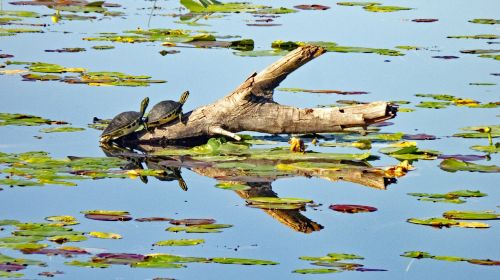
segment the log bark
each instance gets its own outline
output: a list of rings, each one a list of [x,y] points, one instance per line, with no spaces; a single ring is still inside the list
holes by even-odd
[[[243,131],[251,131],[276,134],[317,133],[338,132],[350,127],[365,127],[371,124],[393,118],[397,109],[386,102],[376,102],[339,108],[313,108],[301,109],[276,103],[273,99],[274,89],[291,73],[306,63],[323,54],[326,50],[317,46],[304,46],[296,49],[258,73],[254,73],[232,92],[226,96],[213,103],[196,109],[183,115],[182,120],[169,123],[157,128],[152,132],[144,131],[138,135],[139,142],[152,142],[173,143],[180,140],[221,135],[240,140],[235,133]]]

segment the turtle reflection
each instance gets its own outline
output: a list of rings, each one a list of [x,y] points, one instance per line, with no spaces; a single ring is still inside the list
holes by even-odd
[[[187,185],[181,175],[181,168],[174,166],[165,166],[160,163],[171,158],[161,157],[148,157],[147,155],[136,152],[131,148],[123,147],[113,144],[101,143],[101,148],[107,157],[115,157],[126,160],[128,162],[120,168],[123,170],[144,170],[143,162],[146,164],[147,169],[154,170],[161,170],[162,172],[154,175],[154,177],[161,181],[177,181],[181,189],[187,192]],[[141,175],[139,177],[143,183],[148,183],[148,179],[147,176]]]

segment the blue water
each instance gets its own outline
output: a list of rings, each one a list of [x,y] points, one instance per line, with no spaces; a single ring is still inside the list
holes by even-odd
[[[307,234],[293,231],[262,211],[245,206],[245,201],[234,192],[215,188],[217,181],[183,168],[182,174],[189,187],[189,192],[181,191],[176,181],[164,182],[151,178],[146,186],[140,180],[118,179],[79,181],[77,187],[46,186],[39,188],[5,188],[0,193],[0,218],[36,222],[53,215],[74,215],[82,223],[74,229],[85,231],[108,231],[123,234],[122,240],[90,239],[78,245],[95,252],[164,253],[205,257],[232,257],[266,259],[281,262],[276,266],[248,266],[209,264],[190,264],[184,269],[132,269],[125,266],[115,266],[105,269],[78,268],[64,265],[64,257],[26,256],[48,262],[49,268],[31,267],[22,272],[28,279],[37,278],[40,271],[64,271],[57,279],[151,279],[158,276],[185,279],[420,279],[424,277],[450,279],[498,279],[498,268],[474,265],[463,262],[452,263],[433,260],[416,260],[400,257],[403,252],[413,250],[426,251],[436,255],[451,255],[482,259],[500,260],[499,221],[488,221],[492,228],[482,230],[457,228],[438,229],[406,223],[407,218],[437,217],[447,210],[498,210],[500,193],[496,174],[462,172],[448,173],[438,168],[440,160],[414,162],[415,169],[383,191],[341,181],[332,182],[316,178],[291,178],[276,180],[271,187],[281,197],[305,197],[322,204],[317,210],[309,209],[302,214],[325,227],[322,231]],[[429,50],[405,51],[405,56],[393,57],[370,54],[327,53],[302,67],[286,79],[281,86],[371,92],[353,99],[364,101],[389,100],[409,100],[411,108],[423,99],[413,96],[418,93],[444,93],[485,102],[499,101],[499,86],[470,86],[471,82],[499,83],[499,77],[489,74],[499,72],[498,61],[460,53],[463,49],[498,49],[498,44],[486,44],[492,40],[446,39],[451,35],[500,34],[498,26],[467,23],[474,18],[498,18],[500,1],[443,1],[385,1],[384,5],[408,6],[416,9],[391,13],[369,13],[358,7],[337,6],[333,1],[318,1],[313,3],[331,6],[327,11],[301,11],[274,19],[281,27],[253,27],[245,25],[255,19],[249,14],[232,14],[202,22],[211,26],[193,27],[175,24],[176,18],[159,15],[179,12],[179,1],[159,1],[155,4],[161,7],[151,19],[149,28],[180,28],[216,31],[218,35],[236,35],[254,39],[257,49],[269,49],[273,40],[316,41],[334,41],[341,45],[394,49],[398,45],[416,45]],[[90,21],[63,21],[53,25],[48,16],[24,22],[50,23],[43,34],[22,34],[0,38],[0,53],[15,54],[13,60],[57,63],[67,67],[85,67],[92,71],[117,71],[133,74],[146,74],[169,82],[148,87],[94,87],[53,82],[23,82],[19,75],[0,75],[0,112],[31,114],[69,122],[78,127],[86,127],[93,117],[110,118],[121,111],[138,109],[140,100],[149,95],[152,104],[165,99],[176,99],[185,89],[191,92],[185,111],[210,103],[226,95],[252,73],[260,70],[275,61],[278,57],[238,57],[230,49],[201,49],[179,48],[180,54],[161,56],[157,53],[164,48],[158,43],[130,44],[82,41],[82,37],[97,36],[98,32],[121,32],[139,27],[147,29],[151,1],[118,1],[124,8],[113,9],[126,12],[125,17]],[[464,107],[451,107],[440,110],[419,108],[413,113],[400,113],[383,132],[425,133],[439,136],[435,141],[419,141],[419,147],[438,150],[446,154],[480,154],[469,149],[473,145],[487,145],[487,139],[462,139],[449,137],[464,126],[498,124],[499,109],[475,109]],[[0,126],[0,152],[48,151],[55,158],[69,156],[104,156],[98,145],[99,131],[88,129],[83,132],[46,134],[38,131],[41,127],[24,127]],[[190,234],[165,232],[168,223],[110,223],[87,220],[78,212],[92,209],[118,209],[130,211],[133,217],[165,216],[175,218],[212,218],[235,226],[218,234]],[[387,268],[387,272],[346,272],[327,275],[294,275],[291,270],[313,267],[298,256],[324,256],[331,251],[363,255],[365,268]],[[443,193],[461,189],[482,190],[488,197],[472,199],[461,205],[420,202],[406,194],[410,192]],[[347,96],[277,92],[274,99],[279,103],[302,107],[311,107],[351,98]],[[348,215],[328,210],[329,204],[360,204],[378,207],[375,213]],[[162,239],[203,238],[207,243],[192,247],[151,247],[152,243]],[[10,5],[3,1],[3,9],[24,9],[50,15],[55,11],[44,7]],[[376,153],[385,144],[376,144],[371,151],[382,158],[371,163],[378,166],[397,164],[395,159]],[[48,53],[43,50],[64,47],[84,47],[88,51],[80,53]],[[290,7],[307,1],[251,1],[259,3]],[[317,150],[335,152],[360,152],[353,149],[312,147]],[[95,45],[114,45],[116,49],[101,51],[90,49]],[[417,18],[438,18],[435,23],[417,23],[410,21]],[[492,155],[490,160],[476,163],[500,165],[498,155]],[[434,55],[455,55],[461,58],[453,60],[434,59]],[[0,253],[12,256],[23,256],[15,251],[0,248]],[[0,236],[9,236],[5,230]]]

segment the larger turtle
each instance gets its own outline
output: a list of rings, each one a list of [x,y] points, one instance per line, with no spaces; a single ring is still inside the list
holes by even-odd
[[[177,118],[181,121],[182,115],[182,109],[183,105],[186,101],[189,95],[189,91],[185,91],[181,96],[178,102],[170,100],[162,101],[153,106],[153,107],[149,112],[147,118],[146,125],[148,130],[152,130],[159,126],[170,122]]]
[[[102,143],[106,143],[118,138],[132,133],[138,129],[143,123],[144,125],[142,118],[149,103],[149,98],[147,97],[142,100],[140,110],[139,112],[131,111],[123,112],[114,117],[106,128],[101,135],[100,142]]]

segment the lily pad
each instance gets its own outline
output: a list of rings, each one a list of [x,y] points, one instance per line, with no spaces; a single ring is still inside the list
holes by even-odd
[[[333,205],[329,206],[330,209],[338,212],[349,213],[351,214],[356,213],[372,212],[377,211],[377,208],[369,206],[361,205],[341,204],[337,204]]]
[[[499,35],[491,34],[480,34],[478,35],[467,35],[451,36],[447,36],[447,38],[462,39],[491,39],[489,40],[495,39],[499,39],[500,37]]]
[[[344,6],[363,6],[361,7],[368,6],[377,5],[381,5],[381,3],[375,2],[337,2],[337,5]]]
[[[164,222],[173,220],[171,218],[161,217],[146,217],[144,218],[136,218],[135,221],[140,222]]]
[[[122,237],[120,234],[107,232],[98,232],[92,231],[94,232],[89,232],[88,235],[96,238],[105,239],[122,239]]]
[[[451,210],[453,211],[448,211],[444,213],[443,212],[443,217],[448,218],[446,219],[467,220],[495,220],[500,218],[500,215],[492,211],[465,211]]]
[[[171,220],[170,223],[174,225],[183,225],[188,226],[201,225],[205,225],[214,224],[216,221],[213,219],[182,219],[178,220],[174,219],[176,220]]]
[[[488,224],[475,222],[463,222],[450,219],[442,218],[435,218],[423,219],[411,218],[406,221],[410,223],[431,226],[440,228],[445,227],[450,227],[475,228],[487,228],[491,227]]]
[[[301,269],[293,270],[292,273],[305,274],[327,274],[331,273],[342,272],[339,270],[328,268],[311,268],[309,269]]]
[[[40,132],[47,133],[68,132],[74,132],[86,130],[83,128],[74,127],[66,126],[62,126],[60,127],[46,128],[40,129]]]
[[[204,239],[179,239],[177,240],[169,240],[159,241],[154,243],[153,246],[191,246],[198,245],[206,242],[205,241]]]
[[[441,169],[448,172],[467,171],[472,172],[495,173],[500,172],[500,167],[495,165],[486,165],[476,164],[468,162],[455,159],[445,159],[439,165]]]
[[[215,263],[224,264],[228,264],[249,265],[276,265],[280,263],[276,262],[267,260],[249,259],[239,258],[212,258],[211,261]]]
[[[45,124],[67,124],[67,122],[62,121],[58,121],[47,119],[40,117],[32,115],[20,114],[4,113],[0,113],[0,126],[12,125],[21,126],[37,126]]]
[[[223,182],[216,184],[216,187],[221,189],[228,190],[233,190],[240,191],[249,190],[250,188],[250,186],[239,183]]]
[[[363,9],[370,12],[383,12],[381,13],[392,12],[408,10],[412,10],[412,8],[396,6],[391,6],[373,5],[367,5],[369,6],[364,6]]]
[[[440,194],[418,193],[408,193],[408,195],[419,197],[419,200],[424,201],[438,202],[455,203],[465,203],[465,201],[459,198],[483,197],[488,195],[483,193],[478,190],[477,191],[469,190],[459,190],[457,191],[449,192],[444,194]]]
[[[74,260],[72,261],[63,263],[65,264],[65,265],[81,267],[98,268],[106,268],[110,267],[110,265],[105,263],[86,262],[85,261]]]
[[[500,20],[492,19],[488,19],[482,18],[480,19],[475,19],[469,20],[469,22],[479,24],[490,24],[488,25],[500,24]]]
[[[56,243],[61,244],[68,242],[79,242],[84,241],[88,239],[86,236],[82,235],[60,235],[56,236],[53,236],[48,238],[48,240]]]
[[[123,215],[118,215],[100,214],[85,214],[85,218],[102,221],[128,221],[132,220],[132,217]]]
[[[477,151],[488,153],[499,153],[500,151],[500,142],[498,142],[494,144],[496,145],[483,146],[479,145],[471,146],[470,148]]]
[[[183,231],[187,233],[218,233],[223,232],[220,229],[233,227],[231,226],[233,225],[225,224],[207,224],[203,225],[176,227],[170,227],[166,229],[167,231],[174,232],[181,232]]]
[[[322,5],[316,4],[307,5],[303,4],[305,5],[298,5],[294,6],[294,8],[302,10],[326,10],[330,9],[330,7]]]

